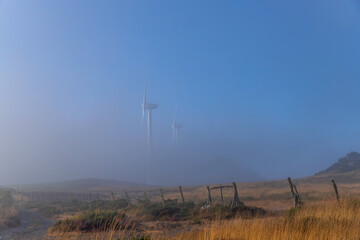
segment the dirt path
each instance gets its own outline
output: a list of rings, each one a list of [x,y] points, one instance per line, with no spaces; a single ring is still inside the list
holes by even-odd
[[[26,210],[21,210],[21,222],[20,226],[1,232],[0,233],[0,240],[24,240],[41,239],[45,239],[44,237],[47,232],[48,228],[53,224],[52,220],[47,219],[40,214],[36,209],[30,209]]]

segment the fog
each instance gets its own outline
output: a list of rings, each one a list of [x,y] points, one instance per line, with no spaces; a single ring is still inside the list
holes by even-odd
[[[209,1],[175,3],[163,2],[144,3],[128,1],[10,1],[0,1],[0,185],[7,184],[49,182],[86,178],[102,178],[160,185],[217,183],[235,181],[252,181],[309,176],[325,168],[350,151],[360,151],[359,128],[360,115],[358,109],[360,101],[358,92],[360,72],[358,68],[360,31],[359,5],[355,2],[340,4],[335,1],[320,1],[316,3],[282,3],[282,7],[249,3],[224,3]],[[147,100],[160,106],[153,111],[153,140],[151,157],[147,157],[146,122],[141,121],[144,81],[147,85]],[[178,105],[177,122],[183,125],[178,145],[172,138],[172,128],[176,103]]]

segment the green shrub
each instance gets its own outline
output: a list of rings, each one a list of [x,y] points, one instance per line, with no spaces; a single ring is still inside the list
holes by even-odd
[[[51,230],[51,231],[64,232],[71,232],[78,231],[82,232],[101,231],[114,230],[133,229],[137,229],[140,225],[137,221],[131,220],[123,213],[116,211],[91,211],[63,220],[61,220],[55,223]]]
[[[248,207],[244,205],[237,206],[232,208],[228,206],[219,205],[215,205],[205,209],[200,210],[200,216],[207,219],[212,220],[229,219],[237,217],[242,218],[246,218],[244,219],[258,217],[263,215],[266,213],[264,209],[255,207]]]
[[[58,214],[67,213],[71,213],[89,211],[111,211],[122,210],[128,206],[128,201],[124,199],[118,199],[114,201],[103,200],[88,202],[73,201],[71,202],[57,202],[47,203],[27,202],[25,206],[27,208],[38,208],[41,213],[48,217],[52,217]]]
[[[139,211],[138,215],[143,216],[149,220],[184,220],[188,219],[196,213],[200,207],[198,207],[192,202],[179,203],[175,200],[165,200],[164,204],[156,202],[151,202],[147,200],[139,200],[138,207]]]

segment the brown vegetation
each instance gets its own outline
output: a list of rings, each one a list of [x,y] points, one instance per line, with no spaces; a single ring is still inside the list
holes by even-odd
[[[189,229],[188,225],[182,229],[180,228],[175,231],[169,229],[162,232],[152,233],[148,232],[152,239],[171,239],[178,240],[182,239],[205,240],[210,240],[227,239],[231,240],[246,239],[257,239],[261,240],[266,239],[330,239],[350,239],[359,239],[360,233],[360,199],[356,197],[347,197],[339,203],[336,201],[324,201],[290,209],[282,216],[265,216],[254,218],[238,218],[230,220],[220,220],[207,222],[199,226],[195,226]],[[129,239],[134,232],[130,233],[125,231],[119,232],[113,229],[101,234],[97,233],[92,235],[93,239]],[[56,239],[90,239],[85,237],[91,236],[79,233],[52,235]]]
[[[289,191],[289,186],[286,180],[265,182],[243,183],[237,184],[240,200],[245,204],[246,208],[240,208],[233,213],[230,208],[221,205],[220,191],[214,190],[210,191],[215,205],[210,208],[206,206],[207,191],[205,186],[191,187],[184,186],[183,188],[186,205],[182,203],[178,187],[164,188],[165,198],[165,203],[161,200],[159,188],[146,188],[148,200],[138,200],[144,193],[140,190],[137,194],[138,201],[133,198],[136,193],[131,193],[132,199],[132,206],[124,204],[121,210],[131,219],[139,223],[141,227],[135,228],[128,227],[116,228],[116,224],[110,224],[103,231],[99,231],[95,228],[88,231],[83,231],[77,227],[72,231],[58,229],[49,235],[54,239],[127,239],[140,239],[144,236],[149,236],[153,239],[173,239],[177,240],[184,239],[203,239],[207,240],[226,239],[360,239],[360,222],[357,218],[360,213],[360,199],[356,193],[360,188],[360,184],[352,181],[342,181],[335,177],[340,193],[340,203],[336,199],[329,175],[318,175],[312,177],[294,180],[304,204],[296,209],[292,208],[293,200]],[[83,214],[88,205],[101,211],[101,206],[107,201],[110,207],[110,200],[77,203],[74,214],[78,217],[71,217],[70,220],[79,219],[79,215]],[[229,206],[234,193],[229,189],[223,192],[226,206]],[[116,201],[127,203],[125,199],[117,199]],[[62,227],[69,227],[63,222]],[[64,203],[58,203],[60,208]],[[107,210],[119,211],[111,208]]]

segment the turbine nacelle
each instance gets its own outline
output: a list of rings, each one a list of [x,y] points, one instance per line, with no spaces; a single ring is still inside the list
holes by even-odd
[[[144,112],[145,109],[149,110],[156,109],[158,106],[158,104],[146,103],[147,104],[142,104],[141,106]]]
[[[150,117],[150,112],[152,109],[156,109],[158,106],[157,104],[147,103],[146,100],[146,81],[144,84],[144,91],[143,102],[141,106],[142,108],[142,123],[144,120],[145,114],[145,110],[148,110],[149,111],[149,115]]]

